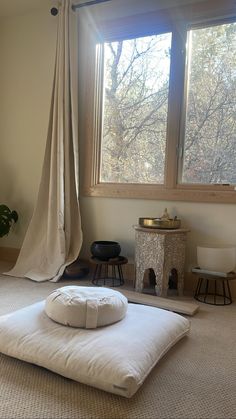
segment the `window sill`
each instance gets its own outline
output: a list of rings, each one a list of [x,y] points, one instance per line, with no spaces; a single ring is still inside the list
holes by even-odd
[[[200,188],[196,185],[187,186],[185,185],[179,185],[175,188],[165,188],[161,185],[126,184],[100,183],[89,187],[85,187],[83,191],[83,196],[98,197],[125,198],[128,199],[146,199],[161,200],[176,201],[222,203],[236,203],[236,190],[234,190],[232,186],[226,188],[225,186],[218,185],[212,187],[208,186]]]

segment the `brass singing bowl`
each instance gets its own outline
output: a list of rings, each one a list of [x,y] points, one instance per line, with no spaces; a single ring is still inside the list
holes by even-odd
[[[150,228],[165,229],[176,229],[180,228],[181,224],[181,220],[179,219],[170,219],[166,220],[159,218],[139,218],[139,225],[142,227]]]

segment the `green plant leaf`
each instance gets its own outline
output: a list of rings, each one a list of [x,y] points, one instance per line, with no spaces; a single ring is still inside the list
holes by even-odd
[[[18,221],[18,214],[14,209],[11,213],[11,216],[15,223]]]
[[[5,204],[0,204],[0,237],[2,237],[9,234],[9,232],[13,223],[17,222],[18,218],[18,214],[15,210],[11,211]]]

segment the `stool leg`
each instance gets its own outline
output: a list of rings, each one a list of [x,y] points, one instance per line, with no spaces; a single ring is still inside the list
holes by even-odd
[[[206,279],[206,283],[205,292],[204,302],[206,302],[206,298],[208,297],[208,289],[209,281],[210,280]]]
[[[229,304],[233,303],[232,302],[232,298],[230,289],[229,285],[229,281],[227,279],[222,281],[223,295],[224,301],[224,305]],[[227,294],[226,292],[227,289]],[[229,302],[226,301],[228,300]]]
[[[96,277],[98,268],[98,265],[96,265],[95,268],[93,278],[95,281]]]
[[[103,281],[105,287],[106,282],[106,278],[108,278],[108,265],[105,265],[104,280]]]
[[[114,283],[116,276],[115,264],[114,266],[113,264],[112,269],[112,285],[114,288]]]
[[[227,279],[226,282],[228,293],[228,297],[231,305],[232,301],[231,290],[230,289],[229,282]]]
[[[99,286],[99,280],[101,277],[102,269],[102,265],[103,264],[99,265],[98,270],[98,277],[97,282]]]
[[[103,264],[99,265],[98,270],[98,275],[100,278],[101,275],[102,265]]]
[[[198,295],[200,292],[202,282],[202,278],[199,278],[198,281],[197,286],[195,292],[194,298],[195,296],[195,298],[199,296]]]
[[[215,280],[214,289],[214,304],[216,304],[216,300],[217,290],[217,280]]]
[[[142,292],[143,288],[143,280],[145,269],[141,268],[138,266],[136,266],[136,274],[135,287],[135,291],[140,292]]]
[[[93,277],[92,283],[95,285],[97,285],[97,276],[98,266],[100,265],[95,265],[95,267]]]
[[[225,288],[225,284],[224,280],[222,280],[222,284],[223,294],[224,306],[226,303],[226,295]]]
[[[124,283],[123,275],[122,266],[119,265],[118,268],[119,275],[120,281],[120,285],[123,285]]]

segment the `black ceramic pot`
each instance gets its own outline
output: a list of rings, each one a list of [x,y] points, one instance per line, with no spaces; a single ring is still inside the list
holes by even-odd
[[[94,242],[93,242],[90,249],[91,249],[92,256],[98,259],[106,261],[110,259],[110,258],[114,258],[118,257],[121,251],[121,248],[118,242],[110,241],[96,241]]]

